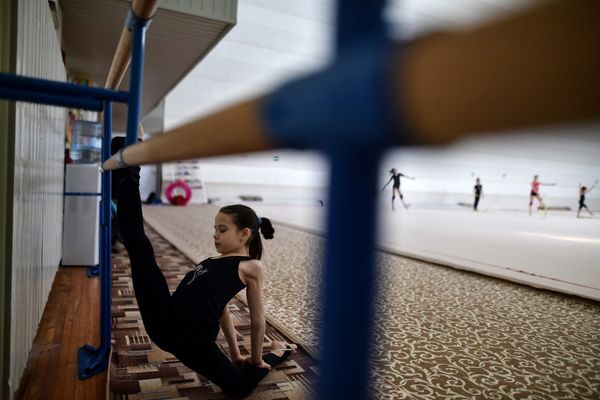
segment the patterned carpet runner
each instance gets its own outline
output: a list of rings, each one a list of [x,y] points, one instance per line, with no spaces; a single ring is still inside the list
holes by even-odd
[[[161,350],[152,343],[147,336],[142,323],[132,287],[128,258],[124,247],[119,244],[113,254],[112,318],[113,340],[113,348],[109,369],[109,398],[122,400],[155,399],[226,399],[219,388],[202,376],[187,368],[172,355]],[[300,349],[269,374],[259,385],[249,399],[262,399],[295,400],[312,398],[317,378],[316,361]],[[194,264],[153,230],[146,227],[147,234],[153,244],[158,262],[172,291]],[[250,325],[249,312],[245,304],[235,298],[230,304],[230,310],[238,336],[238,341],[242,355],[248,355],[250,351]],[[270,349],[270,340],[291,341],[268,324],[265,337],[264,350]],[[226,354],[228,348],[225,338],[220,333],[218,343]]]
[[[377,260],[379,278],[375,303],[370,389],[373,399],[545,399],[600,399],[600,303],[521,285],[472,273],[439,266],[387,253],[378,253]],[[266,267],[265,292],[265,309],[269,320],[316,358],[319,350],[320,283],[323,269],[324,239],[317,235],[275,224],[275,238],[265,242],[264,263]],[[218,210],[215,206],[189,205],[185,207],[144,206],[145,220],[192,260],[199,261],[208,254],[214,254],[211,238],[214,217]]]

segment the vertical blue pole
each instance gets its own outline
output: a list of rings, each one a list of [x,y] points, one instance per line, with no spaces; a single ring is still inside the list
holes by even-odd
[[[97,348],[87,344],[80,348],[78,354],[78,373],[79,379],[87,379],[101,372],[107,368],[110,351],[111,331],[111,269],[112,265],[111,258],[111,209],[111,172],[103,172],[102,181],[100,246],[100,343]],[[112,129],[112,104],[106,100],[104,110],[104,133],[102,143],[102,162],[110,158],[110,144]]]
[[[90,345],[85,345],[79,349],[79,379],[86,379],[106,369],[108,362],[108,356],[110,352],[111,326],[111,281],[110,224],[111,176],[110,172],[104,172],[102,179],[102,209],[103,219],[108,220],[107,225],[102,229],[101,289],[100,331],[101,335],[100,347],[96,348]],[[132,35],[132,54],[129,97],[128,103],[127,144],[136,143],[140,114],[140,108],[142,91],[145,33],[148,21],[141,20],[134,16],[130,10],[130,16]],[[112,132],[112,106],[111,102],[106,102],[104,115],[103,161],[110,157],[110,143]]]
[[[323,343],[321,357],[323,362],[320,382],[319,399],[366,399],[368,394],[367,388],[368,376],[368,353],[372,316],[372,299],[375,273],[374,262],[374,240],[376,185],[376,173],[380,154],[378,150],[344,149],[344,153],[340,153],[331,155],[332,166],[327,224],[328,236],[324,296],[325,307],[324,312]]]
[[[141,98],[142,94],[143,73],[145,34],[148,21],[139,20],[134,16],[132,31],[132,58],[130,68],[130,87],[129,89],[130,97],[128,105],[128,115],[126,145],[129,145],[137,142],[137,136],[140,119]]]
[[[321,357],[323,364],[318,399],[368,399],[369,345],[371,336],[375,269],[375,201],[377,197],[376,178],[381,149],[376,147],[359,149],[341,145],[331,157],[330,191],[327,224],[328,233],[324,296],[324,321],[322,331],[323,343]],[[339,54],[356,40],[366,36],[383,35],[383,26],[381,16],[384,0],[337,0],[337,28],[336,45]]]
[[[386,0],[338,0],[336,3],[336,47],[339,52],[354,41],[369,35],[384,35],[384,27],[382,19],[382,13]]]
[[[108,355],[110,352],[111,335],[112,279],[111,238],[111,199],[112,197],[111,172],[107,171],[102,173],[102,207],[103,221],[101,221],[102,231],[102,238],[101,289],[101,339],[100,346]],[[105,102],[104,113],[104,131],[102,147],[102,162],[111,157],[110,152],[110,144],[112,133],[112,102]]]

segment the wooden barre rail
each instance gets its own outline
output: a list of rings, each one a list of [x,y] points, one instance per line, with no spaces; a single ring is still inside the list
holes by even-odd
[[[112,62],[105,84],[105,88],[110,89],[118,89],[129,66],[131,59],[131,51],[132,35],[127,26],[124,26]],[[135,16],[141,19],[149,19],[153,17],[158,7],[158,0],[134,0],[131,6],[131,9]]]

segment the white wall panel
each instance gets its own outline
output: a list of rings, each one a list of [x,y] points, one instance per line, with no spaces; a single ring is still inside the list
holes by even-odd
[[[64,146],[65,109],[26,103],[17,103],[15,129],[15,158],[13,232],[11,346],[10,384],[12,392],[16,391],[26,363],[47,299],[61,255]],[[47,1],[40,0],[18,1],[17,66],[16,74],[21,75],[63,81],[66,77],[58,42]]]

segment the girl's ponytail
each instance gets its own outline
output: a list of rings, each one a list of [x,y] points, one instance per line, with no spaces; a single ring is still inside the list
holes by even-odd
[[[260,218],[259,216],[259,227],[263,237],[267,240],[272,239],[273,239],[274,235],[274,229],[271,222],[268,218]]]

